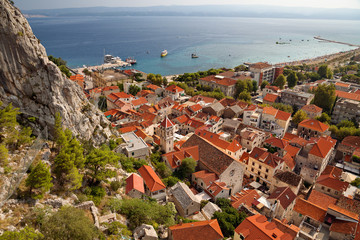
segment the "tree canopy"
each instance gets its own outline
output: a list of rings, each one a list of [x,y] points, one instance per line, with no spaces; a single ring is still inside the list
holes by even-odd
[[[331,111],[335,102],[336,98],[335,86],[332,84],[327,85],[325,84],[319,84],[316,89],[315,92],[314,100],[314,104],[318,106],[319,107],[323,108],[324,111],[328,113],[331,113]]]
[[[275,80],[273,84],[275,86],[279,87],[280,89],[284,89],[284,87],[286,83],[286,77],[282,74],[280,74]]]
[[[32,198],[36,199],[40,199],[42,198],[44,193],[50,190],[50,189],[53,185],[51,182],[52,179],[49,167],[41,161],[32,169],[26,180],[26,186],[29,187],[30,192],[32,196]]]
[[[188,177],[194,172],[195,172],[196,165],[197,165],[196,161],[192,158],[186,158],[184,159],[183,159],[181,164],[178,169],[176,173],[176,176],[181,179],[184,179]]]
[[[268,81],[263,81],[261,84],[261,90],[262,90],[268,85],[270,85]]]
[[[139,87],[136,85],[130,85],[129,88],[129,92],[131,95],[136,96],[137,93],[141,91],[140,87]]]
[[[297,72],[292,71],[294,72],[291,72],[287,78],[288,86],[290,88],[292,88],[296,86],[298,81],[298,77],[296,73]]]
[[[243,92],[241,92],[238,97],[239,100],[242,100],[248,103],[251,102],[251,96],[249,92],[245,91]]]
[[[332,70],[327,66],[329,65],[324,64],[320,66],[317,72],[321,78],[331,79],[333,78],[333,74]]]
[[[70,240],[77,239],[88,240],[92,240],[100,237],[101,233],[97,229],[88,217],[85,216],[84,211],[73,207],[64,206],[58,211],[52,214],[43,224],[41,228],[41,232],[45,235],[45,239],[54,240]]]
[[[292,122],[296,125],[297,125],[304,120],[308,118],[307,114],[302,110],[298,110],[300,111],[297,111],[293,117]]]

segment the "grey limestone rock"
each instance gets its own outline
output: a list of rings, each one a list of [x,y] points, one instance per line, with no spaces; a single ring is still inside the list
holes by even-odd
[[[39,40],[34,35],[31,28],[26,19],[17,8],[13,6],[6,0],[0,0],[0,100],[6,104],[11,103],[16,107],[27,117],[33,116],[37,118],[39,130],[47,125],[51,135],[55,113],[59,112],[63,119],[63,126],[68,128],[77,136],[85,140],[93,139],[95,143],[103,141],[112,134],[109,128],[110,123],[105,117],[97,108],[88,101],[84,94],[82,89],[75,83],[66,78],[55,64],[48,60],[45,48],[41,45]]]

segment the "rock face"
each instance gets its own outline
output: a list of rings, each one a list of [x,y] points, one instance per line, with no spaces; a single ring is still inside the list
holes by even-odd
[[[17,8],[13,7],[7,0],[0,0],[0,100],[6,104],[11,103],[29,118],[31,116],[36,117],[38,125],[42,127],[49,126],[51,131],[53,126],[55,113],[59,112],[63,119],[63,126],[68,128],[77,136],[85,140],[94,139],[95,142],[104,140],[106,136],[112,135],[109,126],[110,123],[99,110],[89,103],[80,87],[76,84],[65,77],[61,72],[56,65],[49,61],[45,49],[34,35],[31,28],[26,19]]]

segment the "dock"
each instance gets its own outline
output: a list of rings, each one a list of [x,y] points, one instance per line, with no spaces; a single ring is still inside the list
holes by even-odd
[[[343,42],[332,40],[326,39],[319,36],[315,36],[314,39],[315,39],[326,42],[335,43],[349,46],[356,47],[360,47],[360,45],[349,43]]]
[[[90,71],[94,71],[92,70],[99,71],[110,69],[115,69],[115,68],[131,66],[131,64],[124,61],[118,60],[114,63],[105,63],[100,65],[92,66],[86,66],[74,69],[72,70],[79,73],[82,73],[84,69],[88,69]]]

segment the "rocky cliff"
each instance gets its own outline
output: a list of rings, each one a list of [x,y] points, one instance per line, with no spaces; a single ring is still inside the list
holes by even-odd
[[[89,103],[80,87],[76,84],[65,77],[60,71],[56,65],[49,61],[45,49],[34,35],[30,26],[26,19],[17,8],[13,6],[6,0],[0,0],[0,100],[6,104],[11,103],[27,116],[31,116],[36,117],[38,127],[53,126],[55,113],[59,111],[63,119],[63,125],[73,131],[74,134],[85,140],[94,139],[99,141],[110,135],[109,123],[102,113]]]

